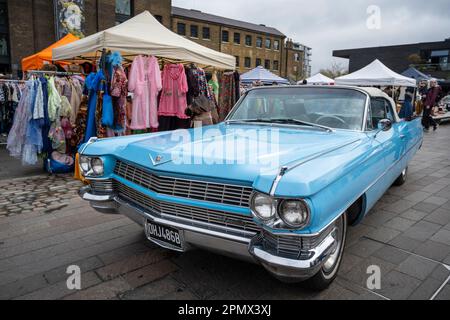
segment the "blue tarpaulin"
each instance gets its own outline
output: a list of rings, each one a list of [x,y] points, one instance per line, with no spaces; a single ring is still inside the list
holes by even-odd
[[[279,84],[289,84],[289,81],[274,74],[261,66],[259,66],[254,69],[246,73],[241,75],[241,82],[247,84],[248,84],[252,83],[256,81],[260,81],[264,84],[267,85],[271,85],[275,82]]]
[[[431,79],[431,77],[425,74],[413,67],[410,67],[410,68],[403,72],[402,75],[411,78],[413,78],[420,81],[422,80],[426,80],[427,81]]]

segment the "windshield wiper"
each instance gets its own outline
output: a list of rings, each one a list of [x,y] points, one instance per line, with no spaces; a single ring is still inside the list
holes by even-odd
[[[334,130],[333,129],[329,127],[316,124],[308,122],[302,120],[294,119],[287,119],[281,118],[283,119],[273,119],[269,120],[272,122],[285,123],[292,123],[302,125],[304,125],[317,128],[324,130],[328,132],[334,132]]]
[[[230,120],[226,121],[227,125],[229,123],[292,123],[300,125],[308,126],[324,130],[328,132],[335,132],[332,128],[300,120],[296,119],[289,119],[281,118],[279,119],[250,119],[234,120]]]
[[[270,123],[274,122],[270,119],[244,119],[240,120],[230,120],[224,121],[228,124],[229,123]]]

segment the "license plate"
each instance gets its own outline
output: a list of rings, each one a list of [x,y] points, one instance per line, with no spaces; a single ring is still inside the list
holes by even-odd
[[[161,225],[147,220],[145,227],[146,234],[149,240],[153,241],[162,246],[169,247],[170,249],[183,250],[183,241],[181,236],[181,232],[177,229],[166,226]]]

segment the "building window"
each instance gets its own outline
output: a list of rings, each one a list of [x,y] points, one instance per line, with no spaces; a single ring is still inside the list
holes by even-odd
[[[249,57],[245,57],[245,67],[247,68],[251,68],[251,58]]]
[[[265,45],[266,49],[271,49],[271,39],[266,39],[265,41]]]
[[[262,45],[263,41],[262,37],[257,37],[256,42],[256,47],[258,48],[262,48]]]
[[[160,15],[156,15],[154,16],[156,20],[162,24],[163,24],[163,17]]]
[[[301,61],[300,60],[300,55],[297,53],[295,53],[294,56],[294,60],[297,62]]]
[[[256,67],[261,66],[262,66],[262,62],[260,58],[257,58],[256,61],[256,65],[255,63]]]
[[[8,19],[8,10],[6,1],[0,1],[0,72],[5,74],[11,72],[9,42],[9,34],[8,29],[9,24]],[[1,115],[0,118],[1,120]]]
[[[265,62],[265,69],[269,70],[271,65],[270,60],[266,59]]]
[[[222,33],[222,42],[229,42],[229,32],[225,30],[223,30]]]
[[[275,60],[273,63],[273,70],[279,71],[279,61]]]
[[[235,56],[236,60],[236,67],[239,67],[240,65],[240,61],[239,56]]]
[[[208,27],[203,27],[203,39],[205,39],[209,40],[210,38],[210,28]]]
[[[198,38],[198,26],[196,25],[191,25],[190,27],[191,37],[196,38]]]
[[[234,33],[234,44],[240,44],[241,42],[241,34],[239,33]]]
[[[185,36],[186,34],[186,24],[184,23],[177,23],[177,33],[180,35]]]
[[[245,40],[245,45],[248,46],[252,46],[252,36],[250,35],[246,35]]]
[[[123,23],[132,17],[133,9],[133,1],[131,0],[115,0],[115,4],[116,24],[118,24]]]
[[[277,50],[277,52],[280,48],[280,41],[278,40],[274,40],[274,50]]]

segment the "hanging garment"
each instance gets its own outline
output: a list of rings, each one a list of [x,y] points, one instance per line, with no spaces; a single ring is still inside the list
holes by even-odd
[[[159,128],[158,118],[157,97],[162,88],[161,75],[157,59],[151,56],[150,57],[138,56],[135,59],[132,65],[128,81],[128,87],[129,91],[134,93],[133,100],[133,112],[131,125],[131,129],[136,130],[140,130],[150,128]]]
[[[105,78],[102,69],[96,73],[91,73],[87,78],[85,84],[86,87],[89,92],[88,110],[87,114],[85,135],[82,143],[88,142],[92,137],[99,136],[98,133],[97,123],[98,117],[96,117],[97,113],[97,106],[99,98],[99,94],[101,93]]]
[[[12,127],[14,119],[14,115],[17,108],[20,97],[20,92],[21,90],[19,85],[15,83],[14,84],[8,83],[0,84],[0,134],[8,134]],[[9,92],[13,92],[10,95]]]
[[[17,108],[15,113],[13,125],[8,136],[7,143],[7,148],[9,151],[11,156],[18,158],[22,157],[23,146],[25,145],[25,141],[29,118],[28,115],[28,106],[32,103],[32,98],[34,83],[31,79],[30,81],[27,81],[26,85],[23,91],[22,97]]]
[[[108,136],[123,135],[126,130],[126,108],[128,92],[128,80],[125,72],[122,66],[121,65],[114,67],[114,71],[111,86],[111,95],[113,99],[114,121],[113,132],[108,133]]]
[[[219,98],[219,83],[216,77],[216,80],[211,79],[208,83],[209,87],[210,86],[216,100],[220,99]]]
[[[205,71],[202,69],[197,67],[192,70],[194,77],[197,79],[198,83],[199,90],[199,94],[204,96],[208,98],[211,98],[208,90],[208,86]]]
[[[236,98],[236,91],[235,78],[234,71],[230,73],[224,73],[221,78],[219,100],[219,120],[222,121],[225,119],[237,101]]]
[[[49,93],[48,102],[48,109],[50,121],[53,122],[57,120],[58,118],[61,106],[61,97],[59,94],[55,84],[55,79],[56,78],[52,77],[48,80],[48,95]]]
[[[44,119],[43,124],[41,129],[42,131],[43,147],[42,152],[48,155],[49,154],[53,151],[51,146],[51,142],[49,138],[49,134],[51,123],[49,116],[48,109],[48,82],[46,78],[44,77],[40,77],[39,81],[41,85],[43,93],[44,115]]]
[[[159,112],[159,116],[173,116],[182,119],[186,119],[190,118],[185,114],[187,107],[187,101],[186,94],[188,90],[187,80],[184,68],[182,64],[167,64],[164,69],[162,79],[162,83],[163,87],[160,100]]]
[[[71,97],[70,102],[72,109],[72,113],[70,119],[71,123],[73,124],[75,123],[78,112],[80,106],[83,93],[82,85],[78,79],[72,79],[71,83],[72,93]]]
[[[84,135],[85,135],[87,123],[88,103],[88,97],[83,95],[82,100],[82,101],[79,108],[73,129],[72,136],[70,140],[70,144],[71,148],[76,149],[77,149],[80,144],[82,143]]]
[[[187,81],[188,86],[187,99],[187,105],[191,105],[194,99],[200,95],[200,92],[199,83],[193,72],[194,67],[186,67],[185,70]]]
[[[41,152],[42,148],[42,132],[40,128],[40,123],[39,119],[35,120],[33,118],[34,109],[36,108],[36,104],[38,96],[38,92],[40,87],[40,81],[33,81],[32,86],[31,97],[30,102],[27,107],[27,113],[26,118],[27,124],[25,140],[25,143],[23,147],[22,160],[22,165],[35,165],[38,160],[37,154]]]

